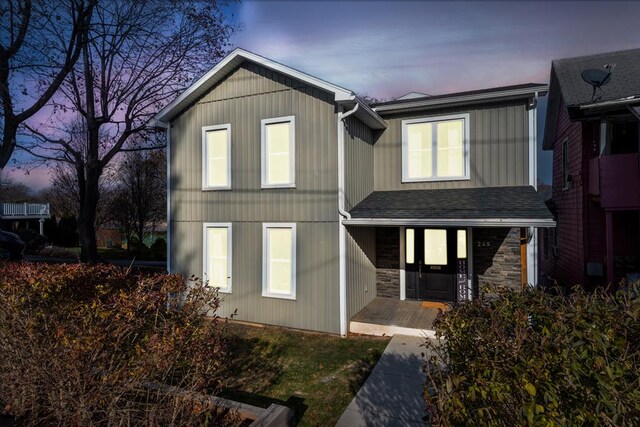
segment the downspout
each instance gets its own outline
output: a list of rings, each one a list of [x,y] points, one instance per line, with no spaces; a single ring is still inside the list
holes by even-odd
[[[345,162],[344,119],[357,111],[360,105],[357,102],[354,108],[345,113],[339,111],[337,116],[338,158],[338,201],[339,223],[339,299],[340,321],[340,335],[344,337],[348,331],[347,325],[348,321],[347,316],[347,294],[346,271],[346,229],[343,223],[344,218],[351,219],[350,215],[345,209]]]
[[[537,108],[539,96],[537,90],[534,95],[533,103],[529,112],[530,116],[529,125],[530,123],[530,159],[529,184],[537,190]],[[527,246],[527,280],[530,285],[536,286],[538,282],[538,252],[537,229],[534,227],[529,227],[529,240]]]

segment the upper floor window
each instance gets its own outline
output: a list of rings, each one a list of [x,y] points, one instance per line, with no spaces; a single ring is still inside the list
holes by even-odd
[[[261,124],[262,178],[261,176],[262,188],[290,188],[295,187],[295,117],[292,116],[267,119],[262,119]]]
[[[202,127],[202,186],[203,190],[231,189],[231,129],[230,124],[221,125],[208,126]]]
[[[408,182],[469,179],[469,114],[406,120],[402,121],[402,182]]]

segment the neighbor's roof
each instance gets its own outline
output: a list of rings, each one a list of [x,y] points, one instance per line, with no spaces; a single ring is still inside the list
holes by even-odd
[[[640,104],[640,49],[626,50],[572,58],[559,59],[552,61],[548,104],[545,125],[543,149],[552,149],[560,107],[563,101],[571,118],[576,119],[582,117],[588,110],[626,107],[631,104]],[[582,79],[581,72],[587,69],[604,69],[605,64],[615,64],[609,82],[596,91],[596,98],[592,99],[593,87]]]
[[[164,124],[168,123],[211,89],[226,76],[242,63],[248,61],[258,64],[264,67],[283,74],[333,94],[336,103],[351,107],[357,104],[360,105],[355,115],[365,123],[374,129],[386,129],[386,122],[377,114],[351,90],[341,87],[264,57],[237,47],[213,68],[198,80],[173,101],[156,114],[154,120]]]
[[[344,224],[357,225],[410,225],[512,227],[540,226],[545,227],[556,226],[553,217],[540,196],[532,186],[513,186],[511,187],[495,187],[423,190],[378,191],[372,193],[360,203],[350,210],[351,219],[344,220]]]
[[[416,109],[420,109],[463,104],[469,104],[510,99],[526,98],[537,94],[541,96],[547,93],[548,88],[547,84],[531,83],[521,84],[461,92],[400,99],[380,103],[371,105],[377,113],[394,112],[398,112]]]

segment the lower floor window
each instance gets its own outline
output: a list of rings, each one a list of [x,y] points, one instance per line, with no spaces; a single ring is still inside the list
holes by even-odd
[[[203,226],[204,253],[203,260],[203,268],[204,266],[203,278],[210,286],[219,288],[220,292],[231,292],[231,268],[232,264],[231,255],[232,238],[231,237],[231,224],[227,223],[205,223]]]
[[[296,295],[296,225],[291,223],[268,223],[263,225],[263,296],[291,299],[295,299]]]

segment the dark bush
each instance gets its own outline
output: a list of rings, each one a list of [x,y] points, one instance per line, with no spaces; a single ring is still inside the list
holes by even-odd
[[[162,238],[158,238],[151,246],[151,250],[153,254],[155,260],[160,261],[166,260],[167,256],[167,244],[166,240]]]
[[[63,217],[58,224],[56,232],[56,238],[53,242],[57,245],[65,247],[69,247],[78,246],[79,242],[79,237],[77,223],[76,219],[73,217]]]
[[[36,231],[31,229],[25,228],[20,228],[14,232],[24,241],[26,245],[25,249],[25,253],[32,254],[38,253],[45,247],[47,243],[47,239]]]
[[[459,305],[438,317],[434,324],[438,337],[447,337],[438,343],[427,342],[429,360],[425,367],[427,378],[424,394],[435,425],[640,425],[640,303],[637,284],[631,290],[612,294],[600,289],[590,294],[576,288],[571,296],[551,295],[539,290],[514,291],[498,290],[495,299],[480,299]]]
[[[221,335],[221,324],[217,317],[206,317],[205,313],[214,314],[219,306],[218,294],[198,281],[191,281],[189,294],[185,278],[175,275],[134,275],[127,270],[110,266],[52,265],[21,263],[0,264],[0,329],[0,404],[23,423],[34,425],[194,425],[227,423],[209,404],[172,393],[167,387],[149,388],[150,384],[178,386],[190,392],[216,392],[223,384],[222,368],[225,364],[226,352]]]
[[[133,236],[129,239],[127,246],[128,250],[132,256],[139,260],[154,260],[154,255],[151,249],[142,241],[140,241],[137,237]]]

